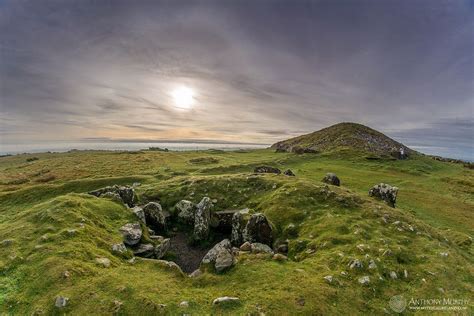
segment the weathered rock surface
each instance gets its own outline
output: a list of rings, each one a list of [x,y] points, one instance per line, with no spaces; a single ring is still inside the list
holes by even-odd
[[[240,250],[243,251],[251,251],[251,243],[249,242],[245,242],[240,246]]]
[[[213,305],[217,305],[217,304],[233,302],[239,302],[240,300],[239,298],[235,297],[230,297],[227,296],[223,297],[219,297],[213,300]]]
[[[265,215],[261,213],[257,213],[252,215],[246,225],[243,231],[243,240],[248,241],[252,243],[256,242],[261,243],[268,245],[272,245],[273,241],[273,237],[272,228]]]
[[[398,188],[387,184],[381,183],[376,185],[373,188],[369,190],[369,196],[378,198],[386,202],[389,206],[394,207],[395,207],[396,200],[398,192]]]
[[[134,255],[139,257],[150,258],[154,257],[155,253],[155,246],[154,248],[153,244],[140,244],[138,247],[133,250],[133,253]]]
[[[193,202],[186,200],[180,200],[175,206],[175,208],[178,214],[178,218],[185,223],[193,225],[194,221],[196,205]]]
[[[268,166],[259,166],[254,169],[254,173],[270,173],[279,174],[282,172],[277,168],[276,168]]]
[[[210,211],[213,205],[209,197],[204,197],[199,203],[196,207],[196,210],[194,220],[194,229],[193,236],[194,240],[199,241],[206,240],[209,234],[210,216]]]
[[[115,193],[119,195],[122,201],[130,207],[132,207],[133,206],[136,199],[136,196],[133,188],[128,186],[121,186],[116,185],[112,186],[108,186],[94,191],[89,192],[89,194],[99,197],[104,196],[102,195],[108,196],[112,196],[108,193]]]
[[[338,186],[340,186],[340,180],[337,176],[336,174],[332,173],[327,173],[325,177],[323,178],[322,182],[333,185]]]
[[[101,258],[96,258],[96,263],[106,268],[110,267],[111,263],[110,259],[103,257],[99,257]]]
[[[118,244],[113,244],[112,247],[112,252],[119,253],[121,254],[126,252],[127,250],[125,245],[123,244],[125,243],[116,243]]]
[[[154,250],[154,254],[157,259],[161,259],[166,253],[169,249],[171,245],[169,237],[168,239],[163,239],[161,243],[160,244],[155,246]]]
[[[244,226],[243,216],[241,212],[237,212],[233,214],[231,222],[232,222],[231,239],[231,243],[236,246],[240,246],[243,242],[243,238],[242,233]]]
[[[228,239],[225,239],[218,243],[211,249],[208,252],[204,257],[201,262],[201,266],[213,266],[218,273],[232,266],[234,262],[234,258],[232,252],[232,245]]]
[[[268,245],[260,243],[252,243],[251,246],[251,252],[254,253],[265,253],[273,255],[274,253],[273,251]]]
[[[69,298],[61,296],[57,296],[55,300],[55,306],[58,308],[62,308],[66,307],[69,300]]]
[[[133,208],[132,211],[137,217],[139,220],[146,224],[146,221],[145,214],[142,207],[137,206]]]
[[[133,246],[138,244],[142,236],[142,231],[141,227],[139,223],[128,223],[126,224],[120,228],[120,232],[121,232],[124,239],[124,242],[126,245]]]
[[[150,202],[143,207],[143,211],[145,216],[146,224],[156,231],[160,233],[166,230],[166,220],[169,214],[166,212],[164,212],[160,204],[156,202]]]

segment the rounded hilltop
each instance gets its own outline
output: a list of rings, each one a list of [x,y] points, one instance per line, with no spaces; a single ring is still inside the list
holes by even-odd
[[[270,147],[279,152],[311,153],[347,150],[369,153],[380,155],[389,155],[401,159],[405,158],[409,155],[415,153],[415,151],[394,140],[380,132],[361,124],[349,122],[342,122],[320,130],[315,132],[303,135],[275,143]]]

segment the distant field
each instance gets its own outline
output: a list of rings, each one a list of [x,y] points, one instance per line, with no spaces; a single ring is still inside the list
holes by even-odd
[[[342,309],[356,314],[385,313],[390,296],[402,293],[419,297],[439,297],[441,289],[450,297],[472,298],[474,279],[472,236],[474,232],[474,171],[457,164],[441,162],[422,156],[406,160],[368,160],[363,156],[347,151],[323,154],[307,154],[277,153],[266,150],[221,151],[215,150],[180,152],[140,151],[128,152],[86,151],[59,153],[26,154],[0,158],[0,240],[13,240],[0,245],[0,313],[14,314],[55,313],[54,298],[61,294],[71,298],[67,311],[73,314],[97,313],[108,314],[115,312],[120,301],[119,313],[132,314],[138,310],[145,314],[168,313],[215,314],[279,314],[283,311],[305,314],[336,314]],[[110,245],[120,240],[119,227],[135,217],[121,204],[83,194],[88,191],[112,184],[130,184],[141,183],[136,189],[141,201],[159,199],[164,208],[170,208],[182,198],[197,201],[205,195],[217,200],[215,210],[238,207],[249,207],[266,214],[274,225],[279,238],[290,238],[290,260],[282,263],[244,255],[232,270],[222,275],[205,274],[199,278],[191,279],[147,261],[140,261],[134,265],[110,253]],[[367,196],[368,189],[380,182],[398,186],[400,190],[395,210]],[[270,165],[284,170],[289,168],[296,174],[296,178],[265,174],[255,180],[250,176],[257,165]],[[347,265],[351,258],[375,258],[378,270],[360,272],[349,270]],[[240,296],[241,304],[214,308],[210,303],[216,296]],[[320,182],[327,172],[335,172],[341,180],[341,188],[326,187]],[[381,221],[385,213],[392,221],[416,227],[416,233]],[[94,261],[97,256],[111,258],[112,266],[108,268],[99,267]],[[374,282],[363,287],[356,279],[368,273]],[[295,224],[298,232],[293,236],[286,231],[289,224]],[[178,305],[183,299],[191,302],[188,310],[182,310]],[[322,278],[332,274],[337,281],[329,284]],[[386,258],[380,254],[390,248],[394,255]],[[397,271],[398,280],[390,280],[389,271]],[[65,270],[72,272],[70,278],[62,277]],[[361,244],[366,248],[365,252],[356,247]],[[70,229],[78,230],[72,235],[67,234]],[[471,306],[462,313],[473,312]],[[402,278],[405,269],[409,277]],[[447,258],[439,254],[449,252]]]

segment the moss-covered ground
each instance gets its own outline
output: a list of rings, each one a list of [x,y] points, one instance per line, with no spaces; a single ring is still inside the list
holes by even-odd
[[[130,315],[183,314],[294,315],[351,314],[396,314],[388,307],[391,296],[401,294],[408,298],[441,298],[472,299],[474,288],[474,260],[471,242],[474,231],[474,171],[457,164],[436,161],[420,155],[408,160],[367,160],[364,155],[348,151],[299,155],[262,150],[225,152],[212,150],[197,152],[170,152],[148,151],[125,152],[86,151],[18,155],[0,158],[0,314],[14,315],[39,314],[70,314],[74,315],[117,314]],[[151,260],[138,260],[133,264],[125,257],[111,253],[111,244],[122,241],[118,228],[135,218],[126,207],[117,202],[88,195],[87,191],[114,184],[141,183],[136,190],[141,202],[159,200],[164,208],[171,210],[178,200],[187,199],[197,202],[205,195],[217,200],[214,210],[247,207],[265,213],[275,228],[277,238],[290,240],[290,260],[281,262],[254,255],[239,255],[237,264],[225,274],[206,273],[194,279]],[[396,209],[366,196],[369,188],[380,181],[400,187]],[[253,167],[262,164],[292,169],[296,177],[269,174],[252,175]],[[341,178],[341,187],[326,186],[320,181],[327,172],[335,172]],[[212,300],[220,296],[238,296],[241,302],[222,306],[212,306]],[[58,309],[53,305],[57,295],[70,298],[66,308]],[[362,269],[349,269],[348,263],[357,258],[365,265]],[[95,259],[106,257],[112,262],[109,268],[98,264]],[[360,276],[370,276],[370,283],[364,286],[357,281]],[[472,303],[459,314],[471,314]],[[369,261],[374,260],[378,268],[368,269]],[[179,307],[180,301],[189,301],[189,307]],[[329,275],[334,276],[331,284],[323,278]],[[391,271],[397,272],[397,280],[390,277]]]

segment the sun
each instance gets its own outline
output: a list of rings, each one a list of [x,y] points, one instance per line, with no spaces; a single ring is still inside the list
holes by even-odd
[[[178,87],[171,92],[171,95],[174,103],[177,108],[185,109],[189,109],[194,105],[195,101],[194,96],[195,94],[193,89],[186,87]]]

